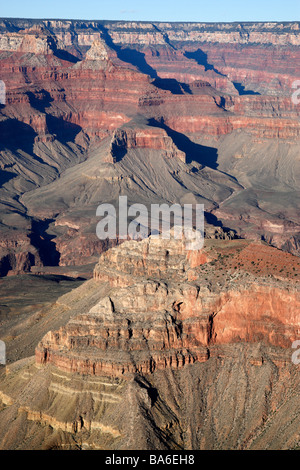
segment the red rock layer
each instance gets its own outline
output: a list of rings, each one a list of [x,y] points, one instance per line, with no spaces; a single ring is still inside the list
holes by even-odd
[[[164,130],[137,124],[135,130],[123,129],[135,117],[143,117],[199,140],[217,138],[241,129],[250,134],[257,140],[280,139],[298,141],[300,130],[299,111],[290,98],[292,81],[298,77],[299,39],[299,27],[298,23],[285,25],[221,25],[116,23],[101,25],[91,21],[86,27],[75,25],[71,22],[49,21],[33,27],[28,20],[17,21],[21,28],[17,33],[11,23],[3,22],[0,34],[1,79],[6,83],[6,106],[1,108],[0,128],[2,148],[9,153],[17,135],[25,150],[49,165],[51,175],[39,181],[39,171],[34,184],[45,184],[53,180],[63,169],[86,158],[90,145],[110,135],[115,146],[162,149],[167,157],[186,161],[184,153],[178,149]],[[53,168],[53,146],[55,142],[71,145],[73,152],[81,156],[62,165],[56,161]],[[16,172],[26,176],[28,172],[3,155],[3,169],[13,167]],[[79,244],[92,257],[100,247],[93,241],[86,240]],[[238,82],[250,90],[258,90],[261,95],[239,95],[233,82]],[[235,220],[235,215],[221,209],[214,214],[225,220]],[[70,263],[79,258],[68,253],[61,256],[61,262]],[[283,225],[284,231],[294,233],[299,229]],[[296,235],[292,242],[294,253],[299,249]],[[57,242],[64,250],[70,237]],[[112,151],[106,160],[113,163],[117,160]],[[173,86],[158,78],[174,78]],[[60,148],[57,154],[62,155],[65,149]]]
[[[167,90],[161,90],[150,84],[150,77],[132,70],[133,66],[119,60],[115,51],[109,47],[99,33],[86,55],[86,59],[74,64],[69,56],[59,54],[59,40],[48,32],[35,30],[1,35],[0,48],[7,53],[1,60],[1,78],[6,84],[6,107],[4,113],[9,119],[13,116],[32,127],[38,135],[37,140],[47,142],[58,130],[51,117],[59,118],[65,126],[78,126],[91,138],[101,138],[131,119],[134,114],[142,112],[150,117],[163,117],[166,124],[177,131],[216,136],[227,134],[238,128],[246,129],[260,138],[294,138],[299,136],[298,114],[289,97],[275,99],[271,96],[237,96],[237,91],[232,82],[267,83],[277,91],[291,90],[291,86],[296,77],[295,65],[291,68],[279,63],[283,52],[266,56],[264,47],[247,47],[247,54],[237,51],[235,46],[227,46],[228,60],[237,57],[235,66],[236,74],[228,77],[222,67],[218,73],[219,48],[210,44],[206,59],[214,64],[208,71],[194,59],[187,57],[184,51],[175,49],[170,46],[157,44],[145,48],[145,58],[160,77],[189,82],[191,93],[175,94]],[[252,69],[246,73],[242,67],[249,55]],[[271,70],[272,76],[252,77],[253,73],[263,74],[262,70]],[[291,50],[291,55],[287,54],[289,62],[295,64],[297,52]],[[285,70],[286,80],[278,74],[278,70]],[[216,89],[231,94],[222,97]],[[261,66],[258,56],[265,62]],[[198,86],[205,83],[212,86]],[[28,48],[23,49],[29,40]],[[223,60],[227,63],[227,55]]]
[[[156,127],[142,128],[141,129],[137,128],[131,129],[126,127],[121,129],[120,128],[115,131],[112,139],[111,146],[112,161],[115,163],[116,159],[114,155],[114,151],[119,148],[148,148],[158,150],[165,150],[165,158],[178,158],[184,162],[186,161],[186,154],[178,149],[171,138],[167,134],[165,130]]]
[[[130,241],[108,251],[101,256],[94,273],[94,280],[108,283],[115,289],[108,288],[108,295],[90,310],[71,319],[67,325],[54,332],[49,332],[36,347],[36,361],[43,364],[50,363],[65,371],[97,375],[122,376],[131,373],[151,373],[155,370],[168,367],[181,368],[190,363],[209,360],[211,346],[237,342],[264,342],[275,346],[288,347],[297,336],[299,329],[300,296],[296,288],[288,289],[286,285],[274,280],[256,280],[255,284],[245,278],[212,290],[199,275],[198,268],[208,261],[207,254],[200,252],[187,255],[186,246],[181,240],[154,240],[150,238],[141,242]]]

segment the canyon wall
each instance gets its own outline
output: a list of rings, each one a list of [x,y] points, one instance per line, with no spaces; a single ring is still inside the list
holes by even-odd
[[[299,198],[298,191],[299,161],[297,155],[300,129],[299,108],[291,101],[292,85],[299,75],[299,23],[234,23],[230,24],[164,23],[2,19],[0,23],[0,44],[1,78],[6,84],[6,99],[0,110],[2,228],[9,227],[9,236],[17,242],[22,237],[24,249],[15,258],[16,250],[6,244],[4,230],[1,256],[4,272],[17,272],[50,263],[57,265],[82,264],[94,261],[109,244],[98,240],[95,234],[95,213],[97,205],[120,191],[129,193],[137,200],[164,202],[175,200],[180,203],[184,200],[203,202],[207,213],[206,224],[214,221],[219,226],[235,230],[239,236],[266,240],[271,244],[295,254],[299,253]],[[164,187],[157,162],[153,172],[146,171],[146,161],[166,159],[172,179]],[[71,176],[81,184],[79,200],[69,186],[70,197],[57,183],[65,172],[68,181]],[[106,182],[102,184],[82,164],[89,160],[96,172],[98,154],[102,173],[107,172]],[[144,182],[135,156],[140,152],[145,163],[144,179],[151,175],[151,193]],[[62,195],[54,206],[48,198],[39,201],[44,189]],[[95,190],[90,192],[91,179],[101,185],[101,197],[95,202]],[[50,261],[40,252],[45,245],[51,252]],[[83,214],[89,214],[91,230]],[[177,159],[186,164],[178,167]],[[77,229],[70,228],[74,219]]]
[[[94,272],[94,279],[99,283],[108,283],[108,295],[89,310],[73,318],[59,330],[46,335],[36,348],[36,360],[40,365],[52,364],[66,372],[102,376],[125,377],[133,373],[148,374],[160,369],[171,368],[181,368],[188,364],[209,360],[215,346],[238,343],[253,343],[262,341],[274,347],[289,348],[299,331],[299,317],[300,301],[297,280],[300,264],[296,265],[294,281],[289,287],[282,281],[263,278],[249,279],[240,272],[238,282],[232,284],[223,278],[217,287],[204,281],[199,271],[212,260],[206,250],[202,252],[186,251],[186,244],[179,240],[162,240],[149,238],[141,242],[129,241],[102,254]]]
[[[127,241],[101,255],[94,271],[94,277],[61,297],[31,324],[30,329],[20,328],[20,343],[28,352],[36,339],[40,338],[33,357],[25,357],[0,370],[0,448],[5,449],[71,449],[142,450],[251,449],[295,449],[299,444],[299,367],[292,362],[292,342],[298,337],[300,301],[299,294],[300,263],[297,257],[260,243],[244,240],[208,239],[201,251],[186,251],[186,240],[151,238],[140,242]],[[48,331],[41,339],[41,330]]]

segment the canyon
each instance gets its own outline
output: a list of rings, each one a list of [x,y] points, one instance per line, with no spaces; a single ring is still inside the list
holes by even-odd
[[[299,23],[190,24],[2,19],[0,23],[0,44],[1,78],[6,88],[6,102],[0,108],[1,162],[1,255],[0,270],[2,275],[39,270],[47,266],[90,265],[108,245],[95,236],[96,209],[99,204],[116,199],[117,193],[128,195],[133,203],[142,199],[149,205],[153,202],[204,203],[207,224],[233,229],[240,237],[267,241],[271,245],[298,255],[299,249],[299,108],[292,100],[293,84],[299,77]],[[49,254],[46,260],[43,253],[45,245]],[[159,172],[163,165],[164,179]]]
[[[300,401],[299,396],[299,367],[292,362],[292,342],[299,336],[300,306],[299,284],[300,264],[298,257],[270,247],[266,243],[209,238],[201,251],[187,251],[185,240],[176,239],[164,240],[151,237],[142,241],[127,241],[102,253],[94,269],[94,277],[60,297],[40,313],[38,318],[30,316],[24,321],[14,339],[6,342],[21,346],[23,352],[18,360],[1,369],[0,394],[0,445],[2,449],[174,449],[293,449],[299,446]],[[26,321],[31,323],[30,331],[23,327]]]
[[[292,361],[292,343],[300,338],[300,221],[299,166],[300,108],[292,98],[299,75],[300,44],[299,23],[167,23],[107,21],[0,19],[0,24],[0,79],[5,85],[5,100],[0,106],[0,337],[6,343],[6,366],[0,366],[0,449],[194,450],[199,449],[298,449],[300,417],[299,366]],[[198,250],[187,249],[187,239],[150,237],[147,224],[140,239],[98,239],[96,207],[105,202],[117,207],[120,196],[127,196],[128,204],[181,204],[204,204],[204,246]]]

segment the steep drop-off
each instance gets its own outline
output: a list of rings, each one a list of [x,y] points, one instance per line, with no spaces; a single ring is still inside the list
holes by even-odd
[[[275,246],[295,254],[299,254],[299,108],[291,101],[292,85],[299,75],[299,23],[260,23],[224,24],[55,21],[2,19],[0,23],[0,46],[1,78],[6,84],[6,100],[0,111],[1,275],[27,271],[47,265],[77,265],[95,261],[108,244],[98,240],[95,234],[95,212],[98,205],[111,199],[111,194],[131,193],[133,202],[204,202],[208,215],[207,222],[234,229],[242,237],[262,239]],[[93,173],[106,172],[106,182],[92,180],[101,186],[101,193],[91,183]],[[80,183],[75,196],[73,189],[64,190],[71,174]],[[51,241],[50,262],[43,254],[44,239]],[[162,182],[160,171],[162,157],[168,177]],[[50,195],[54,188],[58,196],[49,211]],[[149,157],[154,163],[149,174]]]
[[[52,329],[37,344],[34,356],[8,365],[2,372],[0,389],[1,405],[0,446],[4,449],[216,449],[279,449],[296,448],[299,444],[299,368],[292,361],[292,344],[299,332],[299,283],[300,267],[298,258],[262,244],[238,240],[207,240],[202,251],[186,251],[186,241],[150,239],[141,242],[129,241],[102,254],[94,271],[94,278],[62,297],[32,325],[30,334],[20,331],[20,339],[24,346],[34,337],[38,338],[47,327]],[[276,260],[276,266],[269,265],[269,259]]]

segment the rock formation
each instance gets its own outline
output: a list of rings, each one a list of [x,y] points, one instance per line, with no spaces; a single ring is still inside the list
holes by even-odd
[[[53,307],[32,325],[30,336],[23,330],[20,340],[27,351],[33,338],[50,326],[50,330],[37,345],[34,358],[25,358],[7,367],[2,373],[0,392],[0,448],[103,449],[230,449],[295,448],[299,443],[298,429],[300,413],[298,397],[299,377],[297,366],[291,362],[291,343],[298,337],[300,304],[299,289],[300,264],[297,257],[269,247],[263,243],[251,243],[245,240],[225,240],[207,239],[202,251],[186,251],[186,240],[150,238],[140,242],[128,241],[102,254],[94,271],[94,278],[60,298]]]
[[[5,82],[5,104],[0,104],[0,272],[1,307],[0,337],[7,345],[7,366],[0,369],[0,449],[297,449],[300,444],[299,366],[292,362],[292,342],[299,339],[300,298],[299,145],[300,130],[299,109],[291,99],[293,81],[299,79],[299,22],[214,24],[0,19],[0,79]],[[149,237],[142,240],[99,240],[96,235],[96,209],[102,202],[117,205],[119,196],[127,196],[129,204],[205,204],[205,242],[202,250],[187,250],[186,240]],[[87,282],[61,277],[57,274],[89,278]],[[23,272],[21,289],[15,288]]]
[[[48,262],[40,251],[45,242],[51,250],[52,265],[85,264],[96,259],[106,247],[95,235],[95,208],[116,192],[131,193],[133,202],[203,202],[208,215],[207,222],[233,230],[240,236],[265,240],[272,245],[295,254],[299,254],[298,184],[299,167],[297,153],[300,127],[298,107],[291,100],[293,82],[299,78],[299,23],[206,24],[70,21],[0,20],[0,44],[1,78],[6,84],[5,104],[0,108],[1,158],[1,237],[5,239],[8,227],[10,239],[17,245],[20,238],[28,238],[23,251],[18,253],[11,246],[1,252],[2,263],[10,267],[8,271],[27,270]],[[106,183],[101,182],[101,192],[89,189],[93,176],[87,167],[79,166],[90,160],[96,173],[107,173]],[[66,197],[65,187],[72,171],[81,188],[76,210],[73,206],[75,194]],[[139,159],[149,168],[149,159],[158,163],[141,178]],[[170,160],[162,164],[168,174],[164,188],[160,172],[160,158]],[[53,187],[58,200],[55,204],[41,194],[52,193]],[[21,261],[7,262],[8,257],[14,259],[17,253]],[[97,153],[101,161],[100,170],[96,169]],[[89,229],[87,220],[82,214],[90,214]],[[78,229],[70,229],[73,222]]]
[[[159,240],[150,238],[139,243],[132,241],[123,243],[120,247],[111,249],[102,255],[94,271],[94,279],[98,282],[108,282],[114,290],[89,311],[71,319],[69,323],[56,332],[49,332],[37,347],[36,356],[38,362],[54,364],[63,370],[94,375],[105,375],[121,377],[128,372],[135,373],[150,373],[157,369],[169,367],[181,368],[186,364],[207,360],[210,356],[210,346],[235,342],[253,342],[261,339],[274,346],[289,347],[299,328],[300,299],[296,286],[287,292],[280,282],[256,282],[255,286],[244,277],[234,286],[223,285],[213,289],[206,285],[197,284],[198,272],[196,268],[208,262],[208,254],[200,252],[187,251],[185,243],[180,240]],[[299,263],[295,272],[299,274]]]
[[[111,143],[111,150],[112,162],[115,163],[118,161],[118,156],[122,151],[126,151],[131,148],[136,148],[162,150],[162,154],[167,158],[178,158],[184,162],[186,162],[186,154],[175,145],[172,139],[165,130],[156,127],[154,128],[142,128],[140,129],[136,128],[132,129],[124,127],[125,128],[118,128],[114,133]]]

